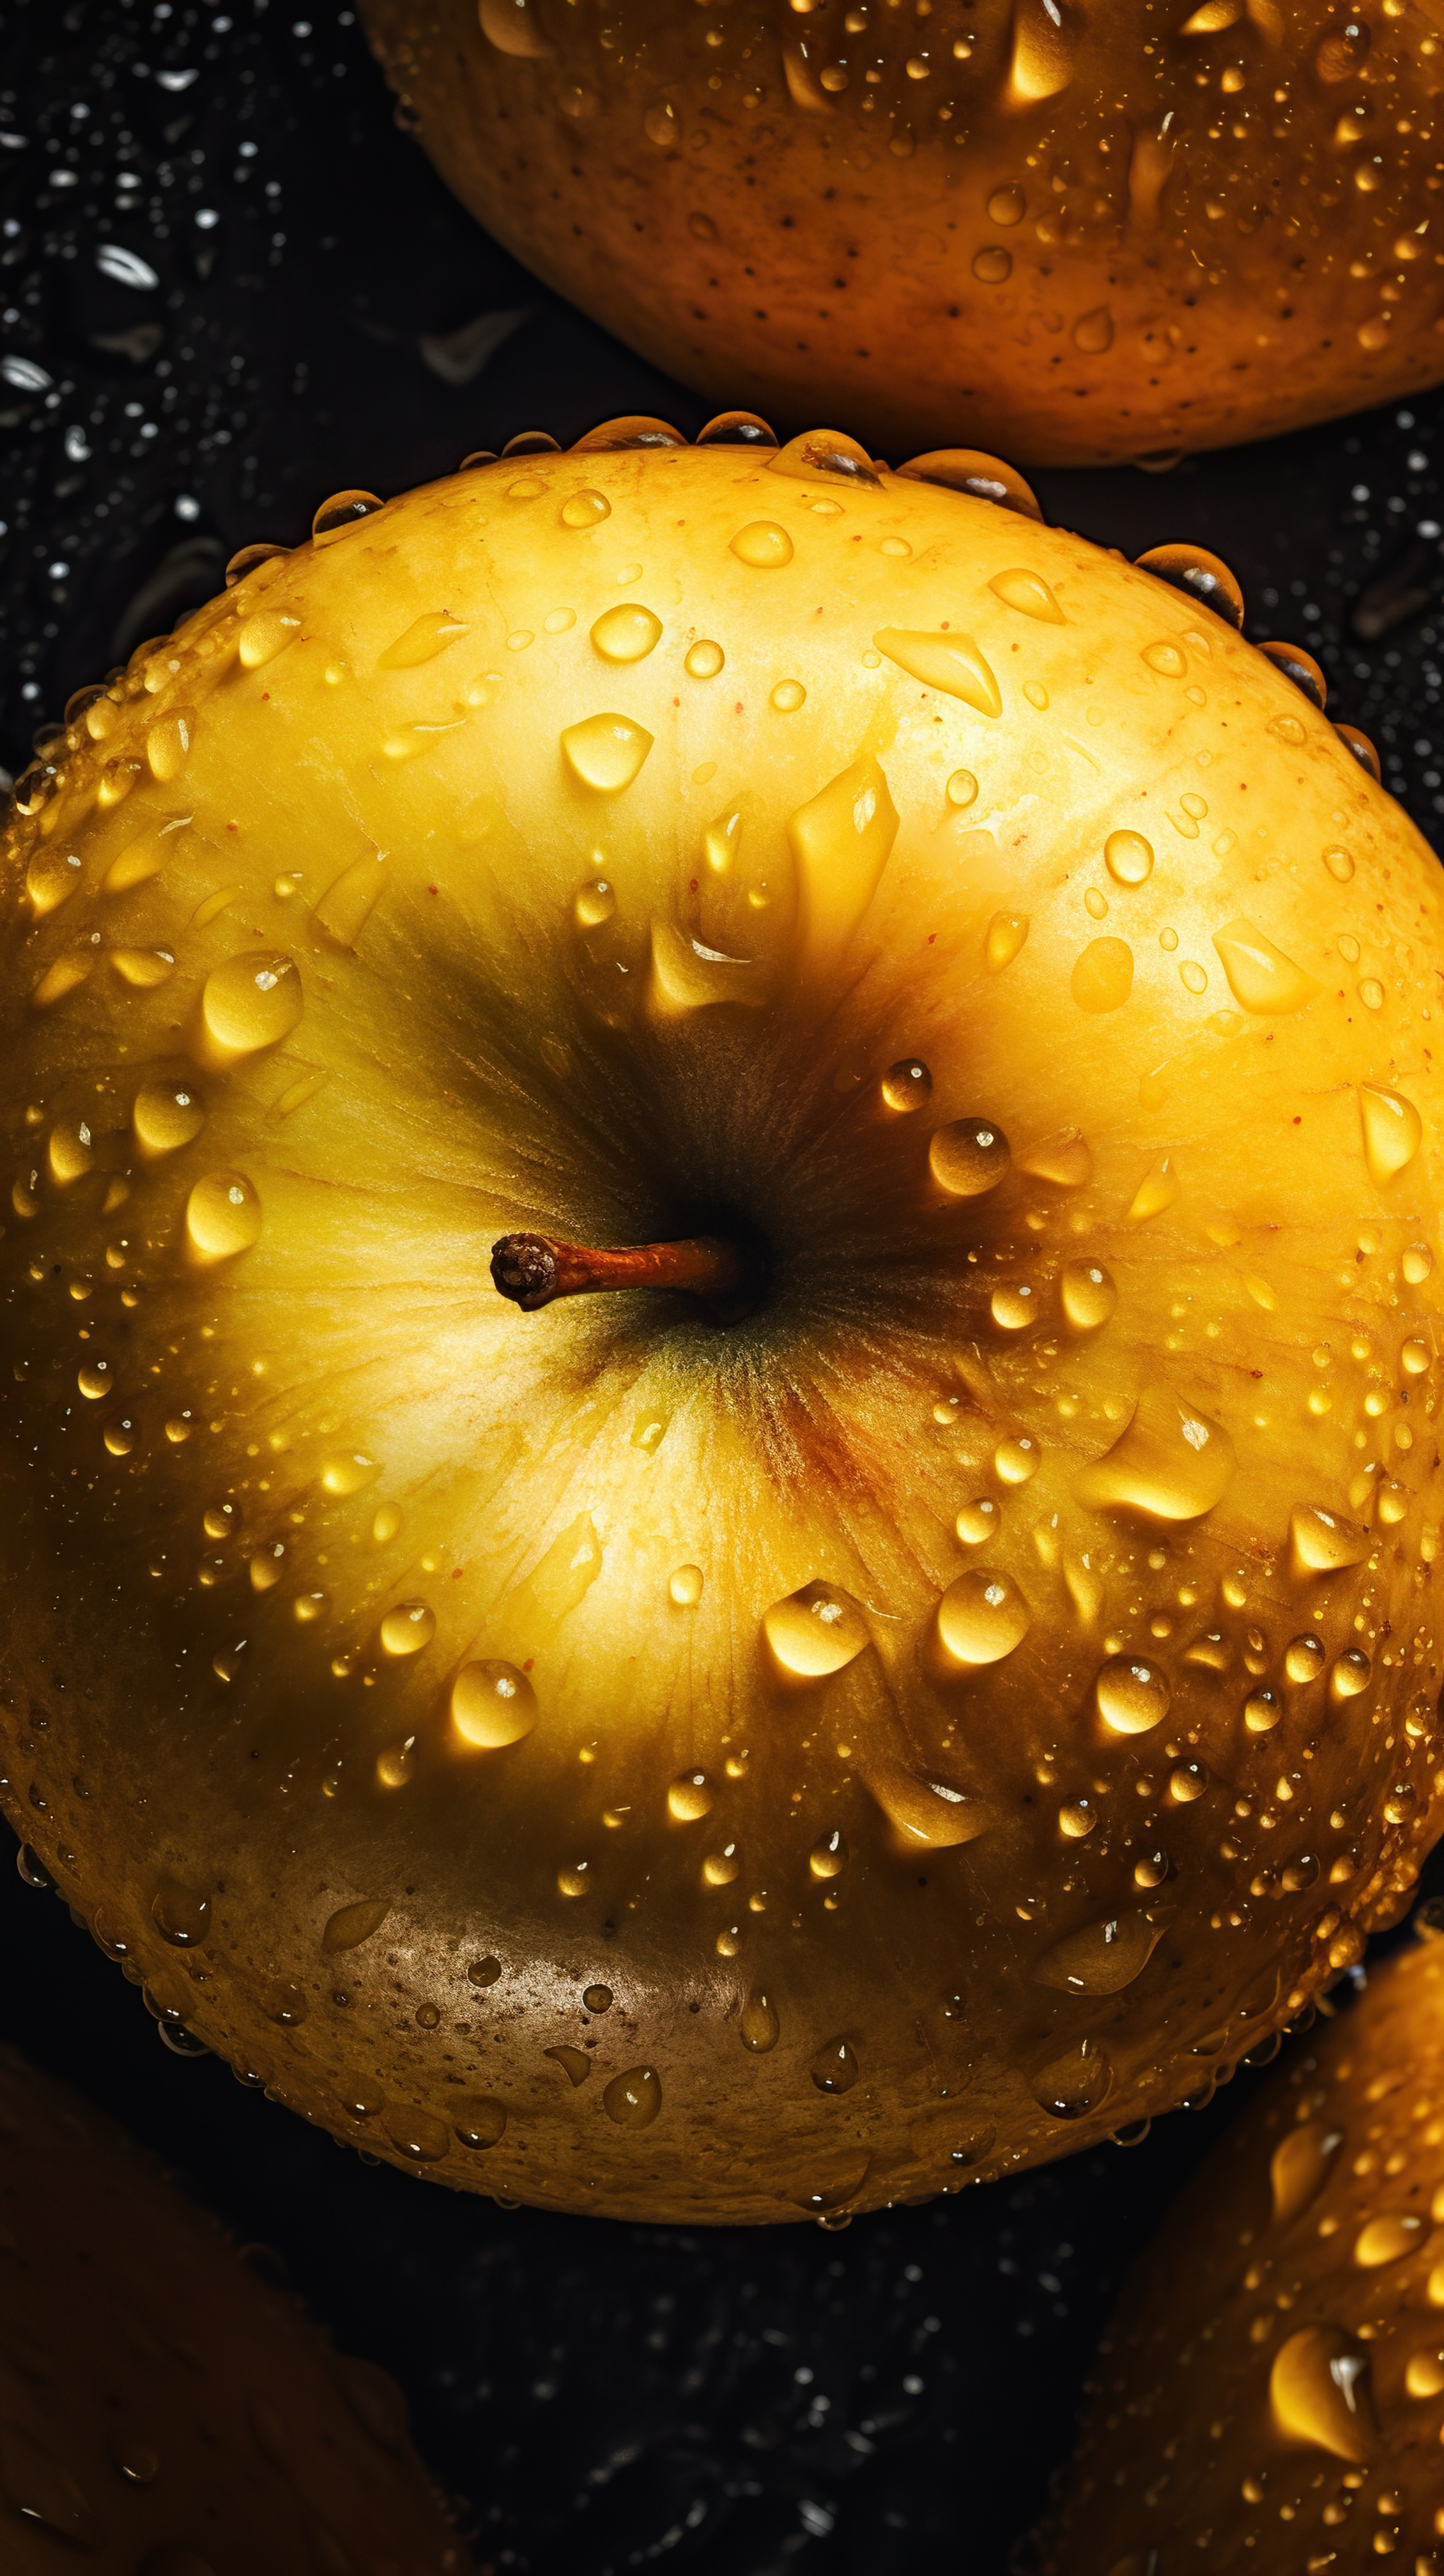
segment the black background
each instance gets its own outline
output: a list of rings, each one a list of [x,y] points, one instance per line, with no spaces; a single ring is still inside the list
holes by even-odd
[[[659,2231],[496,2208],[365,2162],[235,2084],[216,2060],[169,2054],[141,2002],[55,1901],[0,1872],[0,2032],[117,2112],[227,2217],[263,2268],[283,2266],[346,2345],[386,2363],[406,2386],[427,2461],[459,2497],[482,2564],[579,2576],[671,2563],[708,2576],[760,2576],[800,2559],[818,2576],[931,2576],[942,2551],[968,2576],[1002,2576],[1010,2543],[1038,2514],[1118,2275],[1253,2076],[1124,2153],[1110,2147],[1013,2183],[855,2221],[847,2230]],[[393,113],[350,12],[237,0],[222,8],[10,0],[0,71],[0,758],[14,772],[68,696],[219,587],[225,561],[243,542],[300,540],[325,495],[353,484],[387,495],[534,426],[566,442],[608,414],[648,410],[692,432],[707,411],[538,286],[451,203]],[[1444,829],[1437,648],[1444,596],[1441,400],[1434,396],[1264,446],[1186,462],[1169,474],[1039,472],[1045,514],[1130,553],[1184,535],[1223,554],[1244,582],[1251,634],[1305,642],[1329,673],[1332,710],[1374,737],[1391,787],[1437,844]]]

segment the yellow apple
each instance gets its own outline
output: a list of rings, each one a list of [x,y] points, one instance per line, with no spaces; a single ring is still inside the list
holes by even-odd
[[[1415,2576],[1433,2576],[1444,2556],[1444,1956],[1434,1939],[1392,1961],[1348,2018],[1300,2049],[1203,2165],[1138,2268],[1100,2350],[1088,2412],[1060,2511],[1029,2564],[1039,2576],[1142,2576],[1192,2565],[1272,2576],[1372,2569],[1382,2556]]]
[[[1033,518],[1018,478],[974,456],[889,473],[833,432],[762,450],[617,422],[574,450],[515,453],[390,502],[336,495],[304,548],[247,555],[232,588],[80,704],[25,780],[6,843],[0,1094],[11,1160],[3,1257],[4,1804],[65,1891],[168,2009],[315,2121],[463,2186],[602,2212],[759,2220],[874,2203],[1048,2156],[1165,2106],[1291,2013],[1399,1907],[1437,1822],[1441,898],[1430,852],[1315,704],[1308,656],[1242,643],[1225,568],[1176,548],[1139,570]]]
[[[787,423],[835,411],[890,452],[967,436],[1039,463],[1091,463],[1227,444],[1333,416],[1434,383],[1444,372],[1438,207],[1444,27],[1434,0],[1376,0],[1347,12],[1323,0],[1107,0],[861,0],[465,0],[362,0],[365,23],[401,108],[448,184],[509,250],[666,371],[720,401],[737,387]]]
[[[97,2576],[218,2576],[241,2567],[283,2576],[364,2568],[388,2576],[461,2576],[467,2555],[449,2531],[408,2441],[405,2399],[374,2363],[333,2353],[291,2298],[277,2294],[237,2260],[217,2228],[183,2200],[112,2122],[8,2051],[0,2052],[0,2312],[6,2344],[0,2429],[0,2560],[9,2576],[50,2576],[59,2565],[81,2565]]]

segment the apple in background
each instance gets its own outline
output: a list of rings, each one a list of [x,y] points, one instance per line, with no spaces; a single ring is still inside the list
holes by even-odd
[[[7,836],[0,1090],[9,1154],[1,1458],[5,1809],[128,1975],[275,2096],[379,2154],[508,2198],[674,2220],[830,2216],[1051,2156],[1196,2094],[1353,1960],[1405,1900],[1438,1819],[1439,890],[1430,852],[1325,715],[1307,654],[1243,644],[1226,568],[1179,547],[1136,569],[1038,521],[1026,485],[983,457],[930,456],[895,474],[831,431],[777,449],[752,415],[728,414],[693,448],[657,423],[613,422],[566,455],[540,439],[395,501],[337,494],[298,551],[249,550],[229,591],[77,703],[22,782]]]
[[[1134,2576],[1191,2563],[1281,2576],[1306,2568],[1362,2570],[1389,2556],[1414,2576],[1434,2576],[1444,2535],[1444,2321],[1444,2117],[1444,1954],[1435,1938],[1388,1963],[1348,2015],[1299,2049],[1201,2167],[1135,2273],[1100,2351],[1088,2412],[1059,2513],[1027,2562],[1046,2576]]]
[[[908,0],[702,0],[363,0],[363,20],[410,126],[452,189],[516,256],[668,373],[723,401],[739,383],[781,420],[843,416],[890,453],[966,436],[1026,461],[1084,465],[1226,445],[1346,413],[1433,384],[1444,372],[1444,283],[1436,244],[1444,26],[1421,0],[1377,0],[1348,12],[1311,0],[1205,0],[1160,11],[1148,0]]]
[[[0,2557],[9,2576],[48,2576],[57,2565],[81,2564],[98,2576],[223,2576],[246,2567],[286,2576],[364,2568],[381,2576],[461,2576],[470,2559],[449,2530],[408,2439],[405,2398],[375,2363],[333,2353],[294,2299],[264,2284],[113,2123],[7,2050],[0,2053],[0,2200],[5,2220],[0,2306],[7,2350],[0,2443]]]

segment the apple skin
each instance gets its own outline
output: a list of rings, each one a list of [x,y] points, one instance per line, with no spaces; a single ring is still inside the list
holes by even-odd
[[[1025,2559],[1034,2576],[1132,2576],[1191,2563],[1202,2548],[1210,2569],[1288,2576],[1306,2567],[1364,2571],[1383,2555],[1430,2576],[1444,2531],[1441,2419],[1444,2415],[1444,2122],[1444,1953],[1435,1938],[1388,1961],[1348,2014],[1301,2045],[1201,2166],[1132,2276],[1100,2350],[1080,2439],[1056,2517]]]
[[[408,123],[453,191],[516,256],[654,363],[717,401],[747,397],[788,428],[822,413],[846,419],[888,455],[968,439],[1028,463],[1091,464],[1232,444],[1331,417],[1432,385],[1444,371],[1444,301],[1435,246],[1444,32],[1427,6],[1341,11],[1322,0],[1210,0],[1161,12],[1145,0],[1085,9],[1063,0],[936,0],[931,11],[845,10],[845,0],[702,7],[673,0],[482,0],[363,0],[363,21]]]
[[[375,2363],[333,2353],[293,2298],[276,2292],[236,2258],[218,2227],[181,2196],[115,2123],[7,2050],[0,2052],[0,2187],[6,2222],[0,2308],[7,2348],[0,2448],[0,2555],[9,2576],[42,2576],[71,2559],[102,2576],[226,2576],[246,2568],[309,2576],[320,2566],[373,2568],[390,2576],[461,2576],[470,2559],[445,2522],[407,2437],[405,2398]]]
[[[323,506],[323,540],[267,558],[90,700],[23,780],[5,846],[0,1096],[12,1160],[0,1379],[4,1808],[130,1975],[278,2098],[383,2157],[505,2197],[634,2217],[775,2220],[918,2196],[1063,2151],[1172,2104],[1302,2006],[1401,1908],[1439,1823],[1438,1644],[1439,882],[1426,845],[1299,688],[1191,595],[1013,510],[885,471],[830,432],[776,454],[608,443],[654,432],[621,422],[575,452],[511,455],[385,504]],[[767,1252],[757,1310],[723,1325],[683,1297],[582,1297],[525,1315],[491,1287],[493,1240],[530,1227],[605,1246],[722,1232]]]

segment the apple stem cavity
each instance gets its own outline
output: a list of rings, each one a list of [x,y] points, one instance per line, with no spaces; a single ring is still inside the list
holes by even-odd
[[[502,1237],[493,1247],[490,1268],[497,1292],[530,1313],[564,1297],[636,1289],[679,1291],[705,1299],[718,1320],[729,1320],[749,1308],[755,1283],[741,1247],[724,1238],[706,1236],[617,1248],[594,1248],[538,1234],[518,1233]]]

